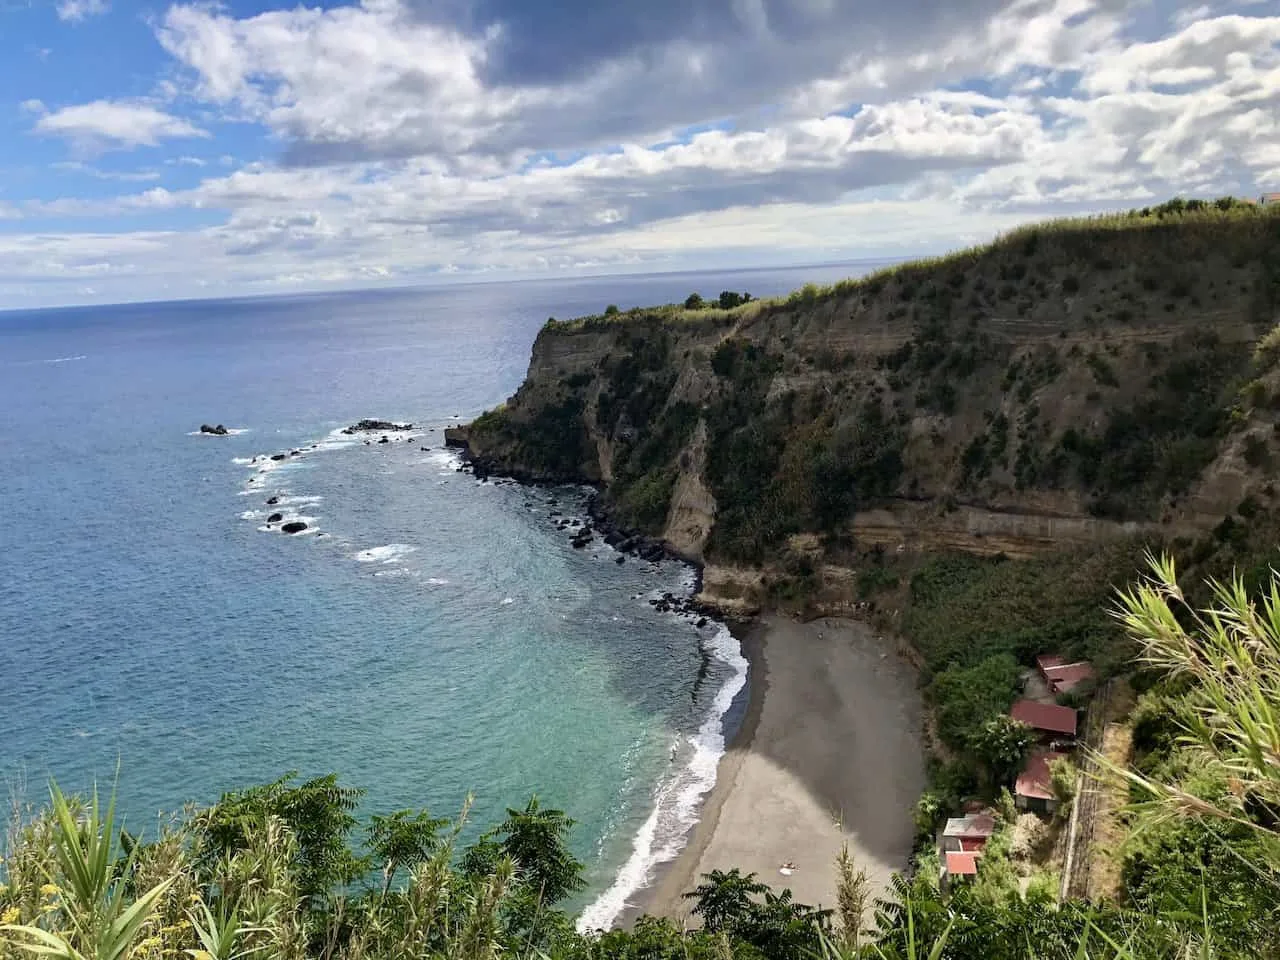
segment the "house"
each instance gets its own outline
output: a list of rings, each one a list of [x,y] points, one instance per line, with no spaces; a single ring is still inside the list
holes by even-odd
[[[1051,739],[1057,737],[1075,737],[1077,732],[1078,714],[1075,709],[1054,704],[1046,704],[1027,699],[1021,699],[1014,704],[1010,711],[1012,718],[1029,726],[1040,733],[1042,739]]]
[[[975,876],[977,872],[977,860],[978,854],[962,852],[947,852],[945,859],[945,872],[950,877],[968,877]]]
[[[1280,193],[1264,193],[1261,197],[1259,202],[1262,206],[1280,203]]]
[[[1091,664],[1087,661],[1068,662],[1061,656],[1047,654],[1036,657],[1036,666],[1050,692],[1056,696],[1068,693],[1087,681],[1092,680],[1095,674]]]
[[[1016,805],[1020,809],[1052,814],[1057,809],[1058,801],[1052,789],[1051,762],[1069,757],[1064,753],[1047,750],[1036,750],[1029,755],[1020,774],[1017,778],[1014,791]]]
[[[945,852],[970,853],[980,853],[987,841],[994,834],[996,823],[995,818],[988,814],[972,814],[961,817],[948,819],[943,832],[943,847]]]

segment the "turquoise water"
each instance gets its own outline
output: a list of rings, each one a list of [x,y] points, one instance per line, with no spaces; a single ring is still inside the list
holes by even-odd
[[[295,770],[307,776],[332,771],[367,790],[366,811],[422,806],[447,815],[475,793],[474,821],[486,826],[534,792],[578,818],[573,844],[588,865],[587,920],[606,924],[659,860],[674,854],[714,776],[724,713],[742,686],[745,666],[726,631],[655,612],[646,601],[654,592],[688,590],[690,571],[676,564],[617,563],[603,544],[577,552],[549,514],[581,511],[583,492],[476,483],[442,447],[442,427],[503,400],[521,381],[534,335],[548,315],[566,316],[732,288],[767,294],[846,275],[850,268],[481,285],[426,290],[0,313],[0,773],[12,789],[38,800],[50,775],[72,789],[115,779],[132,828],[146,828],[156,813]],[[366,445],[334,432],[363,416],[412,421],[412,441]],[[283,513],[307,519],[307,533],[289,538],[265,527],[272,494]],[[224,439],[190,435],[202,422],[221,422],[240,431]],[[303,453],[279,464],[260,458],[294,449]]]

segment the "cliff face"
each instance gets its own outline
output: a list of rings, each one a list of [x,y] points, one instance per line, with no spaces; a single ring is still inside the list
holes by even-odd
[[[822,291],[808,288],[781,302],[751,303],[733,310],[663,308],[548,325],[537,337],[526,381],[508,404],[455,434],[482,468],[541,480],[586,480],[601,483],[620,522],[666,539],[677,551],[711,564],[707,580],[752,578],[742,569],[847,548],[954,549],[1019,556],[1058,546],[1094,543],[1142,531],[1192,536],[1213,528],[1248,500],[1274,495],[1266,474],[1276,450],[1280,381],[1259,341],[1280,320],[1280,215],[1238,208],[1031,227],[978,251],[905,267]]]

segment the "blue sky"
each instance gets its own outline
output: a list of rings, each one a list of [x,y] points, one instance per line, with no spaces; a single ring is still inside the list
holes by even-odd
[[[0,0],[0,307],[280,292],[474,278],[770,264],[929,253],[972,242],[1031,218],[1135,205],[1172,195],[1280,191],[1280,3],[1239,0],[1204,3],[1109,0],[389,0],[313,5],[131,3],[124,0]]]

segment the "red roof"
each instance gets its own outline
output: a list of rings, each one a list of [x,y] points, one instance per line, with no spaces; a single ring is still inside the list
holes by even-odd
[[[1067,755],[1059,752],[1045,751],[1036,751],[1029,756],[1015,784],[1015,794],[1024,797],[1047,800],[1055,799],[1051,785],[1050,762],[1059,759],[1065,759]]]
[[[1042,670],[1054,694],[1061,694],[1069,692],[1082,683],[1094,677],[1094,671],[1090,663],[1086,661],[1047,667]]]
[[[961,837],[959,840],[961,851],[979,853],[983,851],[987,841],[987,837]]]
[[[1073,736],[1076,734],[1078,717],[1075,709],[1052,704],[1044,704],[1023,698],[1015,703],[1010,712],[1011,717],[1037,730]]]
[[[1066,662],[1064,658],[1058,655],[1050,654],[1045,654],[1036,657],[1035,661],[1037,666],[1042,672],[1046,672],[1050,669],[1063,665]]]
[[[972,876],[977,874],[977,854],[965,852],[947,852],[946,857],[946,869],[948,874],[953,875]]]
[[[944,831],[944,837],[951,838],[980,838],[984,840],[992,835],[995,829],[995,821],[994,816],[979,814],[956,818],[948,819]]]

